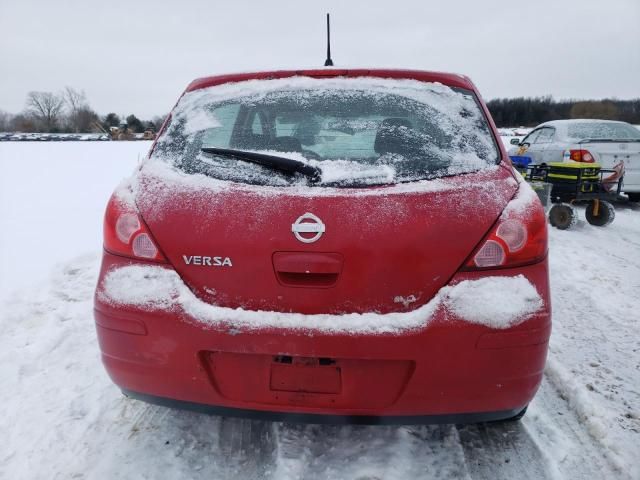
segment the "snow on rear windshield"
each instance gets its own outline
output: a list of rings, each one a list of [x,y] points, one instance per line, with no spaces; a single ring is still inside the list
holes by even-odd
[[[570,138],[583,140],[587,139],[614,140],[619,140],[624,141],[635,140],[640,141],[640,131],[627,123],[611,122],[585,122],[583,123],[573,123],[568,126],[568,135]]]
[[[185,172],[204,174],[218,179],[262,185],[279,186],[309,183],[309,177],[207,151],[211,148],[256,152],[290,159],[320,169],[319,186],[354,186],[402,182],[449,176],[481,170],[498,163],[499,153],[485,118],[473,94],[465,90],[451,88],[438,83],[370,78],[349,78],[315,79],[304,76],[273,80],[253,80],[216,86],[184,94],[172,113],[170,125],[158,140],[152,158],[164,160]]]

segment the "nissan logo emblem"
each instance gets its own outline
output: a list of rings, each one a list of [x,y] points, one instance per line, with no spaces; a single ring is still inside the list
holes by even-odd
[[[298,241],[305,243],[313,243],[320,239],[320,238],[325,231],[325,224],[316,215],[307,212],[299,217],[292,225],[291,230]],[[314,234],[311,236],[303,236],[303,234]]]

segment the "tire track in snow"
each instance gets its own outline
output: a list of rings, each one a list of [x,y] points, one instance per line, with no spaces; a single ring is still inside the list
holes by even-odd
[[[192,479],[218,478],[223,479],[307,480],[344,479],[362,480],[431,479],[570,479],[593,478],[595,471],[604,478],[617,478],[621,475],[611,467],[599,448],[549,382],[545,381],[523,423],[500,423],[457,426],[450,425],[402,426],[348,426],[292,424],[210,416],[203,414],[173,410],[128,399],[123,400],[124,417],[119,422],[124,442],[119,448],[113,434],[101,468],[94,469],[90,478],[118,477],[118,465],[134,463],[149,475],[142,478],[155,478],[163,472]]]
[[[217,452],[220,456],[220,461],[223,471],[229,473],[225,478],[262,479],[270,477],[273,471],[277,449],[277,439],[275,433],[275,425],[271,422],[238,418],[221,417],[219,421],[219,428],[217,438]]]
[[[547,459],[553,468],[554,477],[570,479],[610,478],[631,478],[628,474],[617,469],[600,445],[595,441],[583,422],[551,381],[545,376],[539,390],[522,422],[523,426]]]
[[[300,425],[278,424],[278,456],[276,473],[273,479],[308,479],[312,480],[335,479],[374,480],[387,479],[391,480],[412,478],[417,479],[436,479],[469,478],[458,436],[454,426],[444,425],[406,427],[402,426],[372,426]]]
[[[118,417],[108,428],[108,432],[97,432],[93,440],[95,449],[101,451],[96,463],[86,463],[87,478],[142,478],[229,479],[257,480],[270,478],[274,468],[276,446],[273,423],[244,419],[221,417],[151,405],[132,399],[123,399]]]
[[[541,480],[553,478],[553,474],[547,460],[525,428],[520,422],[495,422],[497,423],[463,425],[457,426],[468,469],[472,478],[480,480],[513,479],[522,479]]]

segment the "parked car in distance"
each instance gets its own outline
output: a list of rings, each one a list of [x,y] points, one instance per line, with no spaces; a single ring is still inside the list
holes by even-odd
[[[624,183],[623,190],[633,202],[640,200],[640,130],[625,122],[587,119],[573,119],[546,122],[538,126],[521,140],[511,139],[512,146],[509,150],[510,155],[528,156],[532,159],[532,163],[552,165],[558,163],[591,163],[598,164],[603,168],[612,169],[621,162],[624,166]]]
[[[396,423],[449,423],[520,419],[541,383],[551,328],[547,254],[547,221],[538,197],[512,167],[486,107],[471,80],[461,75],[418,71],[321,69],[265,72],[208,77],[192,81],[178,102],[147,157],[133,177],[114,192],[105,213],[103,261],[96,290],[94,312],[103,363],[112,380],[129,396],[149,402],[219,414],[313,422]]]

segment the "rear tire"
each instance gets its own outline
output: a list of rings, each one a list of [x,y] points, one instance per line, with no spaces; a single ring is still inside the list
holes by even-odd
[[[563,203],[563,204],[554,204],[549,211],[549,220],[552,226],[562,230],[569,229],[577,223],[578,216],[576,211],[571,205]]]
[[[599,200],[601,201],[590,201],[586,209],[585,215],[589,224],[600,227],[606,226],[612,223],[615,218],[615,208],[610,202]],[[596,206],[599,202],[598,211],[598,215],[595,214]]]
[[[527,411],[528,407],[528,405],[522,409],[522,410],[512,417],[509,418],[504,421],[511,422],[516,422],[521,420],[525,415]]]
[[[525,415],[528,408],[528,405],[515,415],[506,419],[498,420],[489,423],[508,423],[517,422],[521,420],[524,416]]]
[[[630,202],[639,202],[640,200],[640,192],[636,192],[632,193],[626,193],[626,194],[628,197]]]

